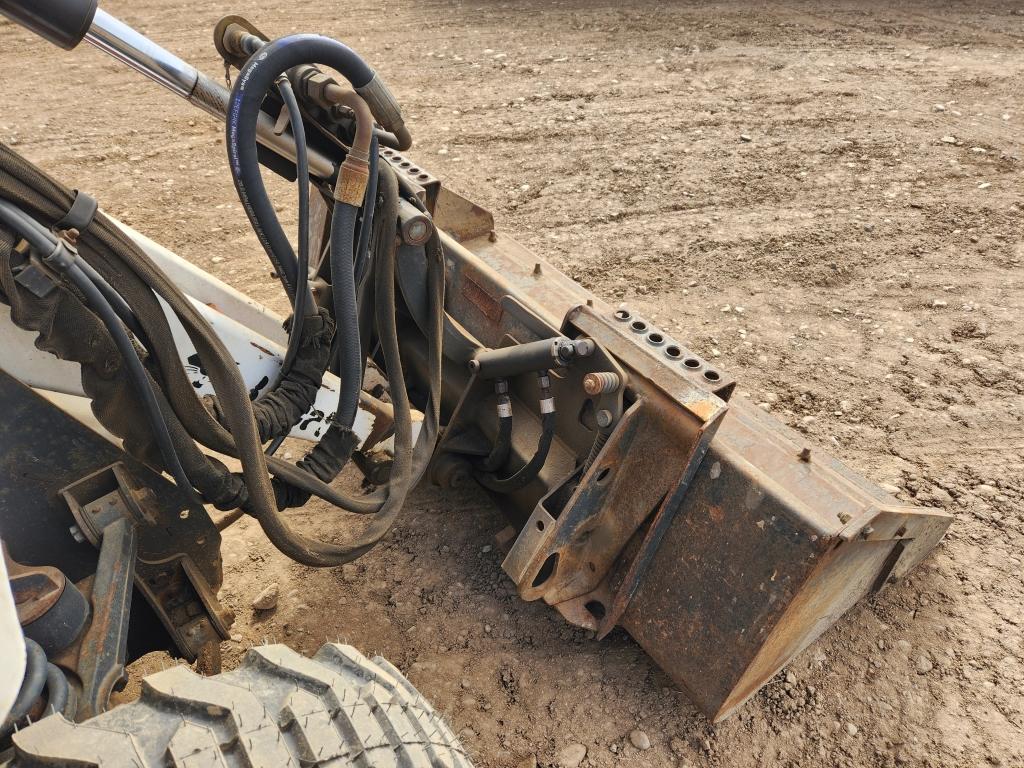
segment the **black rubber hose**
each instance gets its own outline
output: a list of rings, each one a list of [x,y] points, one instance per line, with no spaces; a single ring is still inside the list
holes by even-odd
[[[299,106],[289,80],[281,76],[278,80],[278,89],[288,112],[295,143],[298,193],[298,248],[296,285],[288,343],[281,369],[281,377],[287,376],[301,345],[303,322],[309,312],[316,313],[315,302],[311,301],[309,290],[309,170],[305,130]]]
[[[369,177],[362,210],[362,217],[360,222],[358,243],[355,253],[355,268],[356,284],[361,285],[368,272],[370,261],[369,247],[374,215],[376,206],[378,168],[379,164],[379,147],[376,134],[371,141],[369,160]]]
[[[42,693],[46,684],[48,662],[44,651],[36,642],[26,637],[24,639],[27,657],[25,673],[21,686],[14,702],[6,718],[0,728],[0,739],[5,738],[29,712]]]
[[[121,295],[90,265],[83,259],[79,259],[79,265],[89,278],[97,287],[122,321],[148,351],[152,352],[153,346],[134,313]]]
[[[518,471],[508,478],[499,478],[493,473],[480,473],[477,477],[478,482],[485,488],[495,493],[506,494],[519,490],[535,479],[546,462],[554,436],[556,419],[555,414],[551,412],[543,414],[542,421],[542,430],[537,450],[529,462]]]
[[[497,397],[498,430],[495,441],[489,454],[477,466],[478,471],[484,473],[493,473],[505,464],[511,451],[511,442],[513,419],[508,383],[506,379],[496,379],[494,384]]]
[[[17,206],[0,197],[0,220],[29,243],[32,248],[42,255],[50,252],[57,241],[56,237],[41,224],[29,216]]]
[[[342,426],[332,425],[318,443],[296,466],[276,461],[268,462],[269,469],[275,476],[274,488],[278,505],[281,509],[302,506],[315,494],[346,510],[360,514],[372,514],[378,511],[388,496],[382,492],[357,498],[345,496],[325,485],[336,477],[350,458],[352,451],[357,445],[352,432]],[[374,220],[373,242],[375,250],[382,251],[374,259],[386,258],[387,248],[393,248],[396,235],[399,203],[397,186],[386,179],[380,186],[381,210]],[[359,288],[360,353],[359,358],[361,366],[367,357],[367,345],[373,336],[374,322],[377,318],[374,305],[374,280],[366,279]],[[381,167],[378,174],[393,173],[389,167]]]
[[[279,515],[259,517],[259,521],[268,538],[283,553],[302,564],[317,567],[332,567],[354,560],[373,547],[390,528],[406,496],[412,472],[412,431],[411,408],[405,388],[397,337],[394,276],[396,246],[393,235],[385,250],[385,257],[378,260],[375,278],[377,294],[378,328],[394,405],[395,455],[388,495],[365,530],[351,542],[339,545],[314,540],[292,530]],[[335,229],[339,215],[340,202],[335,209]],[[355,209],[348,205],[351,212],[353,227]],[[332,272],[334,254],[332,231]]]
[[[258,521],[270,540],[285,554],[305,565],[324,567],[336,566],[355,559],[373,547],[391,528],[398,516],[410,488],[422,477],[434,448],[439,428],[441,387],[444,285],[444,267],[439,245],[433,249],[428,274],[432,294],[430,328],[428,335],[430,380],[429,406],[424,413],[424,423],[414,449],[411,444],[412,422],[408,395],[405,390],[401,357],[398,345],[395,297],[395,223],[391,221],[382,256],[376,263],[375,278],[378,331],[395,410],[395,460],[387,497],[362,533],[345,544],[333,544],[312,540],[291,530],[279,514],[261,516]],[[317,494],[344,507],[349,500],[310,476],[309,485],[318,486]],[[386,183],[385,197],[392,193],[397,194],[397,181],[390,170],[384,176]],[[286,471],[302,473],[295,466]],[[277,460],[270,460],[272,472]]]
[[[297,262],[288,239],[275,215],[259,170],[257,143],[257,123],[264,98],[280,74],[298,65],[316,63],[331,67],[341,73],[356,88],[366,86],[374,76],[373,70],[353,51],[339,42],[317,35],[293,35],[263,45],[258,55],[250,57],[241,70],[232,90],[226,114],[226,137],[231,173],[241,202],[260,241],[278,272],[290,299],[294,297],[297,275]]]
[[[479,467],[480,471],[487,473],[496,472],[507,460],[511,450],[512,418],[510,414],[499,418],[499,426],[497,435],[491,451],[488,456],[484,458]]]
[[[289,115],[295,145],[298,193],[298,249],[296,278],[297,282],[287,346],[281,368],[280,378],[287,376],[298,354],[302,339],[302,325],[305,321],[310,296],[308,284],[309,268],[309,172],[305,130],[299,106],[289,80],[283,76],[278,79],[278,89]],[[267,455],[273,455],[279,448],[286,437],[282,435],[274,438],[266,450]],[[273,388],[268,388],[261,396],[268,394]]]
[[[351,429],[357,414],[363,371],[353,257],[356,218],[359,208],[337,201],[333,212],[331,230],[331,284],[335,318],[338,361],[338,374],[340,378],[338,404],[333,422],[343,428]]]
[[[59,668],[50,662],[46,671],[46,684],[48,705],[52,710],[52,714],[63,713],[68,704],[70,688],[67,678]]]

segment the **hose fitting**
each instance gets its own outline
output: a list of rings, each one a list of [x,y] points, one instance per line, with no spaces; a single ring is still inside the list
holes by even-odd
[[[369,156],[373,133],[373,115],[367,103],[354,91],[331,81],[324,85],[323,95],[329,102],[346,107],[354,113],[356,127],[352,145],[340,167],[334,195],[336,201],[359,207],[363,205],[370,174],[369,165]]]
[[[341,165],[333,196],[336,201],[358,207],[363,205],[366,189],[369,182],[369,163],[365,160],[354,157],[351,151]]]

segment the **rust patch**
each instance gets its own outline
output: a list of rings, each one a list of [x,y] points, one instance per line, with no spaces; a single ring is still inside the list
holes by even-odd
[[[461,291],[464,297],[486,317],[494,323],[500,322],[503,312],[500,302],[493,297],[469,275],[464,275],[464,280]]]

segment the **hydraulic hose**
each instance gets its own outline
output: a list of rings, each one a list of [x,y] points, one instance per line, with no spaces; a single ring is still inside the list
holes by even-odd
[[[421,432],[414,449],[412,445],[411,406],[406,392],[397,335],[395,280],[395,220],[389,222],[390,236],[384,238],[385,247],[376,263],[375,273],[377,328],[391,390],[395,416],[395,459],[387,497],[376,508],[371,521],[362,533],[346,544],[330,544],[313,540],[291,530],[278,513],[261,516],[259,522],[270,540],[285,554],[303,564],[318,567],[330,567],[349,562],[372,548],[391,528],[398,516],[409,490],[422,477],[433,451],[439,428],[441,387],[444,281],[444,273],[439,244],[431,251],[428,275],[432,293],[429,342],[430,394]],[[304,480],[296,476],[297,483],[314,489],[318,495],[346,508],[350,500],[309,475]],[[383,175],[385,198],[397,192],[397,180],[389,167]],[[269,462],[271,470],[278,474],[281,462],[273,458]],[[285,472],[303,474],[297,467],[289,467]]]
[[[504,379],[496,379],[495,384],[495,391],[498,397],[497,412],[499,423],[496,439],[488,456],[483,459],[478,468],[482,473],[492,473],[501,467],[507,460],[511,450],[512,420],[511,400],[508,394],[508,382]]]
[[[56,237],[40,224],[26,214],[19,208],[6,200],[0,198],[0,220],[27,241],[32,249],[36,250],[40,254],[47,254],[53,249],[56,243]]]
[[[332,282],[332,295],[337,329],[338,373],[340,379],[338,405],[333,423],[343,429],[351,430],[357,413],[363,373],[353,257],[356,218],[358,214],[358,208],[343,202],[336,202],[332,218],[330,258]]]
[[[280,380],[288,376],[297,357],[303,340],[303,326],[306,320],[310,296],[308,284],[309,269],[309,169],[305,130],[299,106],[289,79],[281,75],[277,81],[277,87],[289,116],[296,152],[296,181],[298,188],[298,233],[297,282],[288,337],[288,342],[281,368]],[[283,434],[273,439],[266,451],[268,455],[273,455],[286,438]],[[258,400],[274,391],[275,387],[264,391]]]
[[[259,170],[257,146],[257,122],[265,96],[281,74],[296,66],[315,62],[336,69],[357,88],[368,85],[374,78],[374,72],[355,52],[337,41],[316,35],[293,35],[269,43],[261,48],[258,55],[251,56],[241,70],[231,93],[226,116],[226,136],[231,172],[240,200],[261,243],[278,272],[289,298],[293,299],[297,281],[297,261],[286,236],[275,215]]]
[[[485,488],[495,493],[506,494],[519,490],[535,479],[546,462],[554,436],[555,428],[555,416],[552,412],[542,416],[542,431],[538,444],[537,450],[529,462],[513,475],[507,478],[499,478],[493,473],[482,473],[477,476],[478,482]]]
[[[113,283],[153,341],[154,366],[161,376],[160,404],[188,478],[219,509],[231,509],[245,503],[254,508],[271,507],[274,498],[259,442],[249,438],[256,435],[248,389],[232,356],[195,307],[181,292],[113,222],[99,212],[90,227],[80,233],[77,244],[82,259]],[[65,288],[45,299],[11,287],[11,317],[19,327],[38,332],[41,348],[81,365],[83,386],[93,402],[93,411],[102,424],[125,441],[126,450],[154,467],[163,465],[152,427],[125,406],[125,398],[134,395],[134,384],[126,366],[111,377],[111,361],[122,356],[107,328],[74,292]],[[59,221],[75,198],[68,190],[4,146],[0,144],[0,189],[32,218],[44,238],[53,236],[44,223]],[[201,403],[184,371],[160,298],[174,311],[194,346],[219,396],[226,430]],[[220,463],[199,451],[194,439],[221,453],[243,456],[244,484]],[[78,329],[95,335],[95,344],[76,344]]]
[[[42,693],[46,684],[48,662],[44,651],[36,642],[26,637],[24,639],[27,656],[25,673],[20,688],[13,704],[6,718],[0,726],[0,739],[5,738],[29,712]]]
[[[130,330],[148,351],[152,352],[153,346],[146,333],[138,321],[134,313],[121,295],[90,265],[80,258],[78,264],[92,282],[97,287],[126,327]]]
[[[355,265],[356,285],[361,285],[368,271],[370,260],[369,246],[376,204],[379,157],[379,147],[376,135],[371,140],[369,155],[369,178],[366,191],[359,231],[358,243],[355,254]]]
[[[0,220],[4,221],[12,229],[16,231],[40,254],[50,253],[57,244],[57,238],[41,224],[29,216],[19,208],[8,201],[0,198]],[[147,337],[131,309],[120,295],[86,262],[81,261],[80,265],[94,284],[98,287],[117,313],[121,320],[146,347],[150,348]]]
[[[282,377],[288,374],[301,346],[302,326],[309,311],[316,313],[315,305],[311,300],[308,281],[309,273],[309,170],[305,130],[299,106],[289,80],[282,76],[277,81],[278,89],[287,110],[295,142],[298,195],[298,248],[296,284],[288,342],[281,370]]]
[[[477,481],[485,488],[495,493],[506,494],[514,492],[524,487],[537,477],[547,460],[554,437],[556,417],[553,399],[550,392],[550,378],[546,371],[539,375],[541,394],[540,405],[542,416],[542,428],[536,452],[522,468],[508,478],[500,478],[492,471],[478,472]]]

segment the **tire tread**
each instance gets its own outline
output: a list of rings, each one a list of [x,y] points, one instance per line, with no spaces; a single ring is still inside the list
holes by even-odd
[[[15,754],[11,768],[45,766],[102,766],[106,768],[146,768],[171,765],[177,768],[224,768],[242,763],[258,768],[473,768],[464,749],[440,716],[395,667],[380,657],[368,659],[349,645],[326,644],[310,659],[281,644],[251,648],[238,668],[212,677],[203,677],[182,664],[145,677],[139,700],[115,708],[79,725],[54,714],[15,735]]]

